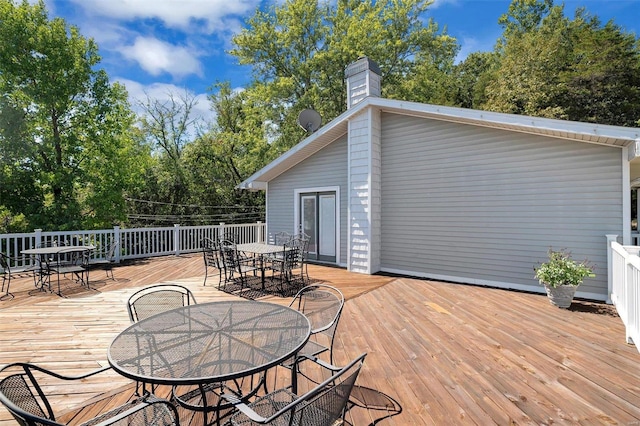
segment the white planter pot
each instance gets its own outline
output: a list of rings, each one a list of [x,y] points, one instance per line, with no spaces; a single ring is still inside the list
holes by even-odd
[[[552,304],[561,308],[569,308],[578,286],[568,285],[563,285],[555,287],[552,287],[546,284],[544,284],[547,294],[549,299]]]

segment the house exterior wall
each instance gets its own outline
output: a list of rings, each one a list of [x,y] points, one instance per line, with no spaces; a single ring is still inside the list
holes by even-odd
[[[280,231],[295,233],[296,221],[294,215],[296,189],[305,188],[329,187],[336,186],[340,188],[340,230],[347,229],[347,137],[345,135],[306,160],[301,162],[283,174],[269,182],[267,190],[266,210],[267,234],[274,234]],[[346,248],[346,233],[342,231],[339,240],[340,246],[338,264],[345,266],[347,261]]]
[[[349,270],[362,273],[373,273],[378,271],[380,267],[380,168],[380,133],[381,129],[380,114],[377,110],[368,109],[349,121],[348,134],[348,182],[349,192],[347,249],[349,254],[347,261]]]
[[[533,276],[533,266],[546,258],[548,248],[568,248],[577,260],[587,258],[595,264],[597,277],[586,281],[579,289],[577,296],[605,300],[607,296],[607,271],[606,234],[621,234],[623,226],[623,201],[622,150],[617,148],[395,114],[382,114],[381,170],[381,270],[460,282],[536,291],[543,290]]]

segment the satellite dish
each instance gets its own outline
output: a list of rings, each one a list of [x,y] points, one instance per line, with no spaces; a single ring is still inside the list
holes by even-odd
[[[303,109],[299,114],[298,119],[298,123],[305,131],[313,133],[320,127],[321,122],[321,118],[320,114],[316,111],[311,109]]]

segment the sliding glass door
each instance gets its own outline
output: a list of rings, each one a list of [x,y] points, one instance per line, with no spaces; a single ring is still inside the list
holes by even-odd
[[[336,192],[313,192],[300,194],[300,210],[299,226],[301,230],[310,236],[309,254],[310,259],[331,262],[336,262]]]

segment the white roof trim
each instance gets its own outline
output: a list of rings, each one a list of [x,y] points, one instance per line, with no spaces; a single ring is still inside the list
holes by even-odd
[[[640,128],[632,128],[543,118],[460,108],[386,99],[377,97],[368,97],[337,117],[275,160],[242,182],[238,187],[244,189],[265,189],[264,184],[315,153],[346,133],[348,120],[370,106],[385,112],[410,115],[505,130],[535,134],[556,138],[621,147],[640,144]]]

